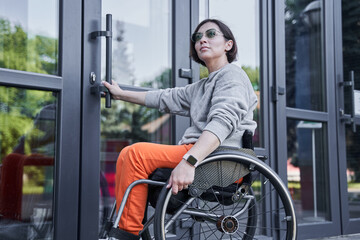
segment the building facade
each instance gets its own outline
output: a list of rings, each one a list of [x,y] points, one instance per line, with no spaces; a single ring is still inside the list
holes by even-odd
[[[189,58],[190,35],[200,21],[207,18],[220,19],[232,29],[237,41],[239,52],[236,64],[242,67],[249,77],[260,101],[254,115],[258,125],[254,138],[256,154],[268,157],[266,163],[273,168],[287,185],[293,199],[299,224],[298,239],[307,239],[360,232],[360,64],[360,1],[346,0],[131,0],[52,0],[20,1],[0,0],[0,239],[97,239],[114,198],[115,165],[118,153],[126,146],[139,141],[147,141],[168,144],[176,144],[190,123],[188,118],[160,113],[156,110],[118,101],[111,101],[111,109],[104,106],[108,103],[100,94],[99,82],[109,76],[125,89],[144,90],[183,86],[207,76],[207,71]],[[96,37],[92,32],[110,30],[106,23],[107,14],[112,14],[112,37]],[[268,196],[267,203],[275,200]]]

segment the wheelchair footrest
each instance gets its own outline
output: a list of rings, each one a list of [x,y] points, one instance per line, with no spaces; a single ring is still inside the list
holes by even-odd
[[[118,228],[112,228],[109,233],[109,235],[110,239],[127,240],[139,240],[141,236],[135,235],[125,231]]]

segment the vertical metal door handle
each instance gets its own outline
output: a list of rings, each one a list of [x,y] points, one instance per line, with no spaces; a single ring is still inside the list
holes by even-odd
[[[106,18],[106,31],[96,31],[91,33],[91,39],[95,39],[98,37],[105,37],[106,39],[106,70],[105,74],[106,74],[105,78],[106,82],[110,83],[111,85],[112,79],[112,29],[112,15],[107,13]],[[111,96],[110,92],[107,91],[106,95],[105,96],[105,107],[107,108],[111,108]]]
[[[106,38],[106,81],[111,84],[112,82],[112,39],[112,35],[111,33],[109,37],[108,35]],[[106,17],[106,31],[112,33],[112,16],[111,14],[107,14]],[[105,107],[107,108],[111,108],[111,96],[110,91],[105,97]]]
[[[354,93],[354,72],[352,69],[350,72],[349,81],[340,82],[340,86],[346,87],[350,87],[351,89],[351,112],[350,117],[346,117],[342,109],[340,109],[341,118],[349,123],[349,121],[352,125],[352,130],[355,134],[356,130],[355,116],[355,112]]]

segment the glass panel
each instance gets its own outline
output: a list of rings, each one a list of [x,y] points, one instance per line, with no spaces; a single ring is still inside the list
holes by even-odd
[[[359,40],[360,36],[360,27],[359,23],[360,5],[360,1],[342,0],[342,29],[343,37],[342,35],[343,47],[343,71],[344,81],[350,81],[350,72],[353,71],[354,81],[354,86],[356,90],[360,90],[360,69],[359,60],[360,56],[359,52],[360,48],[360,44]],[[347,173],[348,189],[349,212],[350,218],[360,218],[360,212],[359,208],[360,204],[360,145],[360,128],[358,125],[356,133],[352,132],[352,125],[346,125],[346,141]],[[353,105],[351,87],[345,87],[344,90],[345,111],[347,114],[351,114]]]
[[[113,14],[113,80],[120,84],[151,88],[166,88],[172,86],[171,71],[171,1],[155,0],[139,0],[135,1],[117,0],[103,0],[102,5],[103,24],[105,24],[105,14]],[[112,108],[107,110],[102,102],[101,117],[101,174],[100,227],[101,231],[115,198],[114,194],[116,161],[120,151],[125,147],[133,143],[141,141],[168,144],[173,144],[171,131],[173,122],[169,114],[162,114],[156,109],[151,109],[141,106],[120,101],[112,101]],[[102,69],[102,76],[105,76],[105,44],[103,44]],[[134,13],[133,9],[138,9]]]
[[[0,0],[0,68],[5,68],[32,72],[57,75],[58,73],[58,45],[59,33],[58,0],[31,0],[33,1],[23,0],[14,1],[8,0]]]
[[[102,3],[103,29],[106,29],[106,14],[112,14],[113,20],[113,39],[112,50],[113,54],[112,65],[112,76],[115,81],[121,84],[145,87],[161,88],[172,87],[172,82],[170,77],[171,69],[171,16],[171,1],[155,0],[139,0],[135,1],[119,0],[104,0]],[[102,76],[105,76],[105,41],[104,41],[102,53]]]
[[[358,17],[360,13],[360,1],[342,0],[342,29],[343,37],[342,35],[343,47],[343,73],[344,81],[350,81],[351,71],[355,72],[354,73],[354,86],[356,90],[360,90],[360,67],[359,63],[360,55],[360,40],[359,42],[360,34],[360,30],[359,19]],[[345,112],[349,114],[352,112],[352,95],[350,87],[344,87]]]
[[[323,55],[324,51],[323,40],[323,8],[323,1],[317,0],[307,0],[303,1],[285,0],[286,7],[285,12],[286,67],[286,87],[287,107],[298,108],[317,111],[326,111],[326,96]]]
[[[211,18],[219,19],[229,26],[233,33],[237,42],[238,52],[237,61],[233,63],[242,67],[249,77],[251,82],[258,97],[259,103],[254,113],[254,118],[258,125],[253,139],[255,147],[264,147],[263,136],[263,125],[260,119],[262,118],[260,108],[261,110],[261,90],[260,63],[260,1],[236,0],[209,0],[208,5],[209,14],[200,12],[200,17],[204,17],[208,15]],[[207,73],[204,67],[201,67],[200,78],[206,77]],[[201,1],[200,11],[204,11],[206,7],[207,2]],[[246,31],[246,37],[243,36]],[[201,22],[204,19],[200,19]]]
[[[53,220],[54,166],[56,130],[56,106],[57,100],[56,95],[52,92],[32,90],[0,86],[0,239],[53,239]]]
[[[319,222],[330,220],[330,210],[329,187],[328,165],[327,127],[325,123],[304,121],[289,119],[287,121],[288,137],[288,156],[287,163],[288,187],[294,201],[296,213],[299,223]]]
[[[347,124],[346,131],[346,146],[347,168],[347,174],[348,190],[349,212],[350,218],[360,218],[360,170],[360,126],[357,126],[357,130],[355,134],[352,130],[352,126]]]

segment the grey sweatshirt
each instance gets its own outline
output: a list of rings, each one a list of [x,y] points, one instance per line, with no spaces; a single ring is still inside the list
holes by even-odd
[[[157,108],[162,112],[176,114],[190,117],[192,124],[185,132],[179,144],[195,143],[204,130],[212,132],[219,140],[222,146],[242,147],[241,141],[243,133],[246,129],[251,130],[253,134],[257,125],[253,118],[253,112],[256,107],[258,101],[248,77],[244,71],[239,67],[233,64],[228,64],[217,71],[210,73],[208,77],[186,86],[152,91],[147,92],[145,99],[145,105],[148,107]]]

